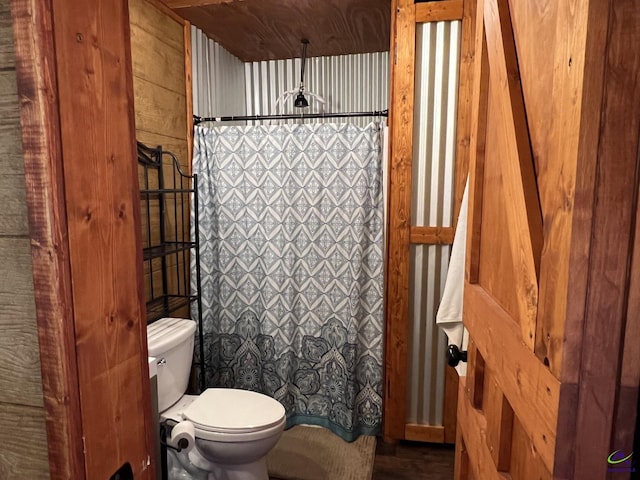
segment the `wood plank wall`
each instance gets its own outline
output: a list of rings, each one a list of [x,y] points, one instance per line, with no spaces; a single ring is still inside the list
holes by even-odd
[[[156,0],[130,0],[131,46],[133,75],[136,134],[138,140],[150,146],[162,145],[163,149],[176,155],[184,172],[189,173],[191,169],[191,145],[192,139],[190,61],[190,24]],[[188,232],[189,205],[186,201],[182,206],[186,214],[186,221],[176,226],[171,218],[174,210],[168,209],[167,232],[174,232],[175,225],[179,236]],[[178,282],[175,265],[177,261],[182,269],[183,255],[172,255],[167,261],[170,274],[168,281],[170,289]],[[157,295],[161,282],[160,261],[153,261],[153,284]],[[151,237],[154,244],[159,237],[159,226],[158,217],[151,217]],[[150,297],[150,271],[145,264],[145,285],[147,301]],[[143,245],[148,246],[146,215],[142,215]],[[165,157],[165,176],[172,176],[172,169],[169,157]],[[188,308],[171,314],[175,316],[189,316]],[[180,218],[182,212],[179,206],[178,210]]]
[[[47,454],[47,443],[36,319],[26,201],[24,170],[21,142],[20,117],[17,93],[10,0],[0,0],[0,203],[3,207],[0,211],[0,262],[2,269],[0,280],[0,372],[0,477],[4,480],[33,479],[49,479],[49,468]]]
[[[190,171],[190,160],[188,156],[188,136],[185,61],[185,22],[163,6],[152,0],[130,0],[131,48],[133,74],[135,121],[138,140],[149,145],[162,145],[164,149],[175,153],[186,173]]]

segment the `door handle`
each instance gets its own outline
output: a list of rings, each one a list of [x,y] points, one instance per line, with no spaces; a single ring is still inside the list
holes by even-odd
[[[447,352],[447,357],[448,365],[452,367],[456,367],[461,361],[467,363],[467,351],[461,351],[457,345],[448,345]]]

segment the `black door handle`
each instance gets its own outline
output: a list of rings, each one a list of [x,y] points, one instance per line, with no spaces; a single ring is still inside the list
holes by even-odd
[[[461,351],[457,345],[448,345],[447,352],[447,357],[448,365],[452,367],[456,367],[461,361],[467,363],[467,351]]]

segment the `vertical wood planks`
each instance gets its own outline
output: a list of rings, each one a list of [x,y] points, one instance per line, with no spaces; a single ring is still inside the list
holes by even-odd
[[[589,272],[589,288],[587,298],[585,328],[582,350],[576,433],[577,438],[591,438],[590,442],[576,442],[574,478],[603,477],[607,474],[607,463],[600,460],[614,450],[627,447],[610,445],[618,383],[621,371],[620,359],[628,297],[629,267],[628,259],[632,251],[634,223],[636,217],[639,162],[638,153],[640,145],[640,63],[638,59],[638,46],[640,42],[640,5],[632,0],[617,0],[611,4],[606,63],[605,83],[596,180],[596,191]]]
[[[399,439],[404,437],[406,418],[408,316],[409,248],[411,217],[411,164],[412,160],[415,41],[415,5],[413,0],[393,0],[392,5],[392,18],[393,32],[391,49],[392,65],[391,90],[390,133],[391,142],[389,211],[394,213],[389,219],[387,282],[385,369],[386,374],[384,435],[388,438]]]
[[[532,120],[545,125],[545,134],[537,141],[540,146],[537,176],[545,223],[545,243],[554,247],[542,250],[535,354],[550,368],[555,376],[564,382],[577,383],[579,375],[580,344],[582,340],[588,265],[594,193],[594,182],[600,123],[601,100],[602,90],[609,2],[605,0],[572,4],[568,2],[557,2],[552,16],[556,18],[553,47],[553,67],[549,65],[550,55],[539,58],[529,77],[535,79],[535,71],[544,71],[549,83],[532,83],[536,87],[527,103],[549,102],[550,106],[547,115]],[[527,44],[538,45],[538,35],[521,40]],[[531,19],[522,14],[523,22],[531,23]],[[564,448],[558,454],[569,454],[570,449]]]
[[[630,269],[624,336],[624,345],[622,350],[620,384],[620,388],[617,403],[613,440],[612,446],[626,450],[633,450],[633,444],[636,426],[638,396],[640,384],[640,346],[637,341],[640,336],[640,291],[640,210],[638,206],[640,198],[636,198],[636,213],[634,239]]]
[[[512,439],[510,439],[511,459],[508,471],[512,479],[521,479],[544,480],[553,478],[550,472],[545,466],[528,436],[527,432],[522,426],[516,417],[513,423]]]
[[[485,372],[483,411],[487,421],[486,441],[494,463],[496,468],[500,472],[504,472],[509,470],[511,459],[511,445],[514,417],[513,411],[507,400],[492,375],[490,371]]]
[[[455,225],[458,219],[463,193],[469,170],[471,134],[472,122],[471,122],[473,91],[473,81],[475,50],[476,4],[474,0],[465,0],[463,10],[459,75],[458,100],[456,128],[456,156],[454,186],[454,211],[453,220]]]
[[[66,239],[67,226],[65,205],[57,98],[56,62],[53,38],[51,5],[49,1],[31,0],[13,0],[12,11],[15,38],[17,83],[20,100],[23,150],[31,244],[32,267],[39,341],[49,460],[49,473],[52,479],[85,479],[80,402],[73,321],[72,288],[68,245]]]
[[[454,183],[454,203],[453,218],[454,232],[456,227],[461,206],[465,185],[470,172],[470,149],[472,124],[471,120],[473,91],[473,81],[475,50],[476,4],[474,0],[465,0],[463,4],[460,60],[459,65],[459,76],[458,99],[456,127],[456,149]],[[454,399],[457,404],[458,376],[452,368],[446,367],[444,416],[445,436],[445,442],[452,442],[459,437],[456,427],[456,411],[451,404]],[[469,459],[465,452],[464,458]]]
[[[461,430],[457,428],[456,433],[456,441],[455,439],[456,448],[454,460],[454,480],[469,479],[469,458],[464,441]]]
[[[470,127],[468,212],[465,267],[465,282],[472,284],[477,283],[479,278],[480,248],[482,210],[482,202],[484,179],[484,153],[485,149],[489,88],[489,68],[482,11],[484,7],[484,1],[480,0],[476,3],[475,20],[475,35],[473,71],[472,76],[472,97]]]
[[[616,413],[612,444],[612,447],[626,451],[633,451],[633,446],[637,420],[637,409],[640,384],[640,346],[637,341],[640,336],[640,291],[640,209],[638,209],[638,199],[636,199],[636,211],[634,241],[629,275],[628,300],[626,307],[626,314],[624,332],[624,344],[622,350],[620,384],[619,394],[616,400]]]
[[[56,50],[62,150],[75,323],[76,349],[81,402],[86,478],[107,478],[128,461],[137,479],[153,478],[153,466],[148,464],[153,449],[150,443],[151,422],[149,381],[146,366],[146,325],[141,291],[142,259],[138,217],[139,201],[137,182],[128,10],[126,0],[86,2],[78,0],[53,0],[53,17]]]

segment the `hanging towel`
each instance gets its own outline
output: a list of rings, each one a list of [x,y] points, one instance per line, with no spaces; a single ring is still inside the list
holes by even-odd
[[[447,336],[449,345],[456,345],[462,350],[467,350],[468,334],[462,323],[466,241],[467,220],[468,184],[468,179],[464,191],[455,234],[443,296],[436,317],[436,322]],[[466,376],[466,362],[460,362],[455,368],[460,376]]]

